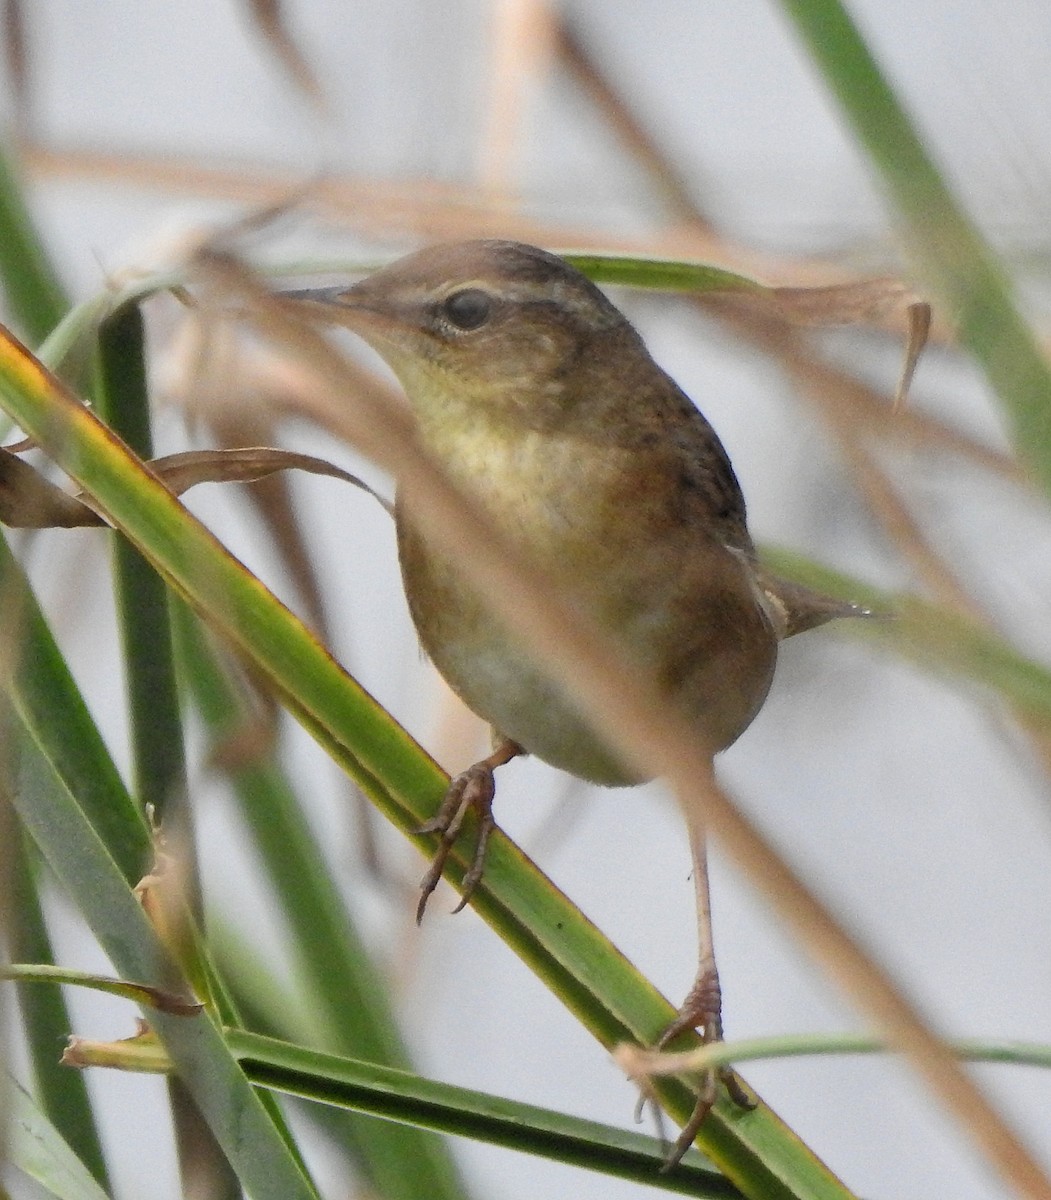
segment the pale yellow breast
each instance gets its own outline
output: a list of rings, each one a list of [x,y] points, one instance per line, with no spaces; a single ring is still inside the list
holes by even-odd
[[[426,430],[428,443],[458,485],[476,498],[528,559],[560,578],[570,593],[642,669],[661,680],[672,702],[696,719],[713,744],[726,745],[745,727],[767,693],[777,646],[757,605],[746,563],[687,522],[673,519],[663,491],[675,481],[639,473],[639,462],[619,447],[527,430],[504,430],[475,426]],[[399,545],[406,590],[423,645],[448,681],[472,709],[537,756],[585,778],[612,784],[634,781],[589,729],[561,688],[542,671],[473,592],[458,567],[432,552],[402,512],[399,522]]]

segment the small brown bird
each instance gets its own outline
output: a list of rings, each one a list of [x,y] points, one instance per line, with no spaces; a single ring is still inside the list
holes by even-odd
[[[836,618],[866,612],[773,577],[757,562],[740,487],[718,436],[693,403],[651,358],[638,332],[599,289],[563,259],[535,247],[507,241],[482,240],[431,247],[405,257],[353,286],[294,293],[359,334],[389,363],[414,409],[422,443],[528,559],[559,579],[567,591],[659,685],[668,703],[690,719],[712,754],[732,744],[756,716],[770,688],[779,640]],[[494,753],[453,780],[439,814],[424,828],[443,837],[437,856],[422,885],[421,916],[469,806],[480,812],[480,834],[474,862],[464,881],[462,906],[481,877],[497,766],[526,751],[583,779],[614,787],[642,782],[594,732],[583,714],[489,610],[455,563],[431,548],[401,496],[395,510],[404,588],[422,644],[450,685],[494,729]],[[692,830],[700,935],[700,960],[695,985],[663,1041],[696,1026],[708,1041],[721,1037],[720,993],[711,940],[703,830]],[[714,1079],[699,1105],[706,1111],[714,1097]]]

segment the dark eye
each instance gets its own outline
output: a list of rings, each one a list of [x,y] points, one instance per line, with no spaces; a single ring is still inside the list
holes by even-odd
[[[468,288],[450,295],[442,304],[441,311],[448,321],[458,329],[466,331],[477,329],[487,321],[492,311],[492,299],[485,291],[475,288]]]

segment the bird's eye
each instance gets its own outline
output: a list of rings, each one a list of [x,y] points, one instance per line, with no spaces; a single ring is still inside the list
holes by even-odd
[[[454,293],[445,300],[441,307],[442,314],[456,328],[465,331],[477,329],[487,321],[492,311],[492,300],[488,293],[478,288],[469,288]]]

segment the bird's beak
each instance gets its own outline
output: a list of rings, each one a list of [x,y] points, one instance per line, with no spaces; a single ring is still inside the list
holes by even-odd
[[[406,324],[403,316],[381,297],[372,296],[360,283],[356,285],[284,290],[276,293],[277,299],[306,307],[300,311],[324,321],[342,325],[371,341],[370,335],[377,336],[390,335]]]
[[[371,285],[371,280],[367,278],[354,285],[289,290],[276,293],[277,299],[295,305],[302,316],[349,329],[369,345],[397,371],[397,363],[413,360],[421,333],[418,311],[408,310]]]
[[[294,289],[284,289],[276,293],[279,298],[297,301],[303,301],[329,304],[340,303],[342,297],[351,292],[353,287],[340,286]]]
[[[275,294],[278,300],[306,304],[309,308],[332,319],[338,310],[352,309],[360,307],[360,303],[355,303],[356,299],[354,288],[345,286],[326,287],[282,290]]]

